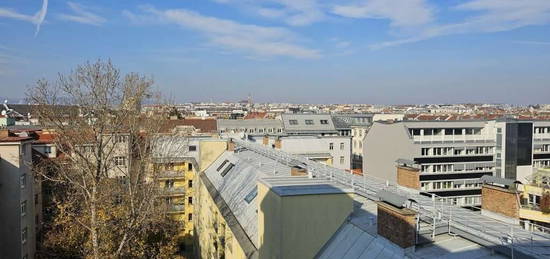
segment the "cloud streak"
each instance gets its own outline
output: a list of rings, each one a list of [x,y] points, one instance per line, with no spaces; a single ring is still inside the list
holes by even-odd
[[[259,57],[285,56],[289,57],[309,59],[314,58],[319,58],[321,55],[319,51],[301,46],[295,43],[296,37],[292,32],[284,28],[276,27],[270,27],[239,23],[231,20],[217,18],[200,14],[196,12],[185,9],[173,9],[161,10],[151,7],[144,7],[143,9],[146,15],[137,15],[128,11],[123,12],[125,16],[138,23],[145,23],[153,21],[178,25],[184,28],[199,32],[207,38],[211,44],[227,49],[241,51]]]
[[[337,5],[333,7],[332,12],[337,15],[344,17],[351,18],[378,19],[388,19],[391,21],[390,26],[400,27],[415,26],[426,24],[433,20],[433,8],[427,4],[426,0],[394,0],[390,1],[386,0],[368,0],[359,4],[347,5]]]
[[[22,14],[12,9],[4,8],[0,8],[0,17],[3,17],[22,21],[29,22],[35,25],[36,27],[35,33],[35,37],[37,36],[40,30],[40,28],[45,19],[47,12],[48,4],[48,0],[43,0],[42,4],[42,8],[35,14],[34,15],[30,15]]]
[[[106,19],[89,11],[86,10],[87,8],[79,4],[72,2],[67,2],[68,6],[73,12],[73,14],[61,14],[57,17],[62,20],[75,22],[90,25],[99,26],[106,22]]]
[[[452,9],[459,11],[477,12],[481,14],[468,17],[461,22],[445,24],[429,24],[414,36],[407,38],[397,40],[378,43],[371,45],[371,49],[377,49],[421,41],[441,36],[462,34],[499,32],[512,30],[527,26],[550,24],[550,1],[544,0],[531,0],[527,1],[505,0],[473,0],[456,6]]]

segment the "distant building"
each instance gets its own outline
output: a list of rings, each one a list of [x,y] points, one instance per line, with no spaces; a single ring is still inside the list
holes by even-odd
[[[550,151],[544,151],[546,146],[550,144],[550,123],[545,121],[534,121],[497,120],[499,121],[414,121],[392,122],[375,122],[366,136],[363,149],[363,173],[398,182],[398,175],[394,167],[396,161],[401,159],[418,168],[419,190],[428,192],[452,199],[455,203],[466,206],[481,205],[481,184],[479,180],[482,176],[487,175],[522,181],[532,173],[534,168],[544,166],[550,159]]]
[[[249,136],[249,139],[255,142],[260,143],[271,148],[275,148],[292,154],[299,155],[324,164],[330,165],[336,168],[347,170],[351,170],[351,138],[346,136],[314,136],[284,135],[282,136]]]
[[[237,133],[248,134],[265,134],[274,135],[283,134],[283,125],[281,120],[275,119],[249,119],[243,120],[221,119],[217,119],[217,129],[220,134],[233,134]]]
[[[334,124],[331,115],[327,114],[283,114],[282,119],[285,133],[289,135],[319,135],[323,136],[328,135],[333,136],[340,135]]]

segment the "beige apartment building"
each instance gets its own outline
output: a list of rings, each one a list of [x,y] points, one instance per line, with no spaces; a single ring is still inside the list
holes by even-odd
[[[36,250],[36,222],[38,219],[35,212],[35,204],[39,202],[37,194],[41,190],[35,190],[35,180],[33,172],[31,169],[32,157],[32,138],[28,137],[21,137],[10,134],[8,130],[4,129],[0,131],[0,235],[3,239],[0,243],[0,258],[34,258]]]

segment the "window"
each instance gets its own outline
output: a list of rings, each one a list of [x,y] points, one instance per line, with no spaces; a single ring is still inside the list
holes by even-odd
[[[429,183],[423,182],[421,184],[421,189],[423,190],[427,190],[429,187]]]
[[[193,180],[188,180],[188,187],[191,188],[193,187]]]
[[[188,171],[192,171],[193,169],[193,164],[192,163],[188,163]]]
[[[328,124],[328,120],[320,120],[320,124],[324,125]]]
[[[51,154],[51,146],[45,146],[44,149],[44,153],[47,154]]]
[[[329,150],[333,150],[334,148],[334,144],[333,143],[329,143]]]
[[[224,162],[222,162],[222,163],[217,169],[218,172],[225,166],[227,162],[230,162],[228,160],[224,160]]]
[[[126,157],[122,156],[116,156],[115,158],[114,156],[115,165],[118,166],[122,167],[126,167]]]
[[[344,156],[340,156],[340,164],[344,164],[345,159]]]
[[[173,188],[174,186],[174,181],[172,180],[166,180],[165,183],[165,188]]]
[[[189,147],[189,151],[197,151],[197,146],[193,145],[190,145]]]
[[[345,147],[345,143],[340,143],[340,150],[344,150]]]
[[[26,243],[27,239],[27,233],[28,235],[27,227],[24,227],[22,230],[21,236],[21,240],[23,244]]]
[[[248,194],[247,195],[244,199],[249,205],[254,199],[257,195],[257,187],[256,187]]]
[[[26,186],[26,174],[22,174],[20,177],[20,185],[21,189],[24,189]]]
[[[35,199],[34,197],[35,205],[37,205],[39,201],[39,195],[37,194],[35,194]]]
[[[234,166],[234,164],[230,163],[229,164],[221,173],[221,176],[224,177]]]
[[[192,221],[193,217],[192,213],[189,213],[188,216],[188,221]]]
[[[298,125],[298,121],[296,120],[289,120],[289,124],[292,125]]]
[[[424,156],[428,156],[429,154],[429,148],[421,148],[421,155]]]
[[[188,204],[192,205],[193,203],[193,197],[188,197]]]
[[[309,120],[305,120],[305,124],[308,125],[314,125],[314,124],[313,120],[307,119]]]
[[[114,143],[125,143],[127,140],[127,136],[121,135],[115,135],[114,139]]]
[[[27,201],[23,201],[22,203],[21,201],[21,216],[25,216],[26,215],[27,207]]]

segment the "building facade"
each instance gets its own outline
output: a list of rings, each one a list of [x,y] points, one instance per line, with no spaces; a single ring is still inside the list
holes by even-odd
[[[5,258],[21,258],[26,259],[35,257],[36,247],[36,221],[35,204],[39,201],[37,196],[35,199],[35,192],[40,191],[35,189],[35,177],[31,169],[32,159],[32,138],[12,136],[7,130],[2,130],[0,138],[0,236],[2,236],[2,242],[0,242],[0,257]]]
[[[534,167],[545,165],[546,155],[543,151],[550,139],[545,138],[547,122],[538,121],[532,122],[528,121],[500,120],[498,121],[414,121],[392,122],[375,122],[366,137],[363,149],[363,172],[375,176],[392,181],[397,181],[395,161],[401,159],[412,161],[419,170],[420,190],[449,198],[457,204],[468,206],[477,206],[481,204],[481,184],[479,180],[482,176],[487,175],[495,176],[522,181],[533,172]],[[539,162],[533,164],[534,159]]]

